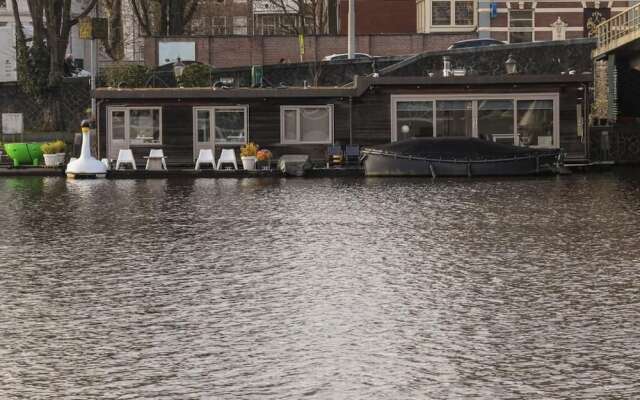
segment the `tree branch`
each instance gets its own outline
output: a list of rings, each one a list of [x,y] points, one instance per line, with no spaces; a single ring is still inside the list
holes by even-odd
[[[90,4],[78,15],[74,18],[70,20],[70,26],[73,26],[77,24],[81,18],[85,17],[92,11],[96,4],[98,0],[91,0]]]

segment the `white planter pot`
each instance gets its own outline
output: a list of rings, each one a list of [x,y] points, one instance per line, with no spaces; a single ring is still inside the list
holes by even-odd
[[[60,165],[64,164],[66,156],[66,154],[64,153],[56,153],[56,155],[58,158],[58,164]]]
[[[44,154],[43,156],[44,158],[45,166],[50,167],[55,167],[59,165],[59,158],[57,154]]]
[[[256,163],[257,159],[255,156],[243,157],[245,156],[241,157],[243,168],[244,170],[253,171],[256,169]]]

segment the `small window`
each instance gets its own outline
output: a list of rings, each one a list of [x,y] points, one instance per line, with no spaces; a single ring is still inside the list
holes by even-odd
[[[160,109],[131,109],[129,112],[129,136],[132,144],[161,144],[160,131]]]
[[[218,16],[212,18],[212,34],[215,35],[226,35],[227,33],[226,21],[226,17],[224,16]]]
[[[470,26],[474,25],[475,15],[475,8],[473,0],[436,0],[431,3],[431,24],[434,26]]]
[[[247,35],[247,17],[245,16],[236,16],[234,17],[233,18],[233,34],[236,35]]]
[[[246,119],[246,112],[245,108],[239,108],[235,109],[215,109],[215,142],[218,143],[241,144],[245,143],[247,138]]]
[[[281,143],[300,143],[315,144],[332,143],[333,139],[333,107],[329,105],[327,106],[290,106],[282,107],[281,116]]]

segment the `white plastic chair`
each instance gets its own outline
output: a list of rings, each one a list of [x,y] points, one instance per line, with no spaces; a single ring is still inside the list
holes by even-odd
[[[101,161],[103,165],[104,165],[108,172],[111,168],[111,162],[110,160],[106,158],[102,158]]]
[[[117,160],[115,170],[119,170],[122,163],[123,164],[129,164],[132,166],[133,170],[137,170],[135,160],[131,149],[120,149],[119,151]]]
[[[202,164],[211,164],[214,170],[215,168],[216,170],[215,158],[212,150],[210,149],[201,149],[200,151],[199,149],[199,154],[197,160],[196,159],[195,170],[197,171],[201,169],[200,166]]]
[[[164,154],[162,149],[151,149],[149,155],[150,156],[145,157],[147,160],[146,166],[146,170],[156,169],[153,164],[158,161],[160,161],[162,170],[167,170],[167,168]]]
[[[236,170],[238,170],[238,167],[234,149],[222,149],[217,165],[216,169],[220,169],[221,165],[225,163],[229,163],[233,164]]]

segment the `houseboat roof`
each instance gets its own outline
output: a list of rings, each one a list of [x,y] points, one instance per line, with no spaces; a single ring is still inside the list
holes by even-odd
[[[217,98],[221,99],[230,98],[317,98],[358,97],[374,86],[446,86],[475,85],[479,86],[496,85],[549,84],[578,83],[593,82],[593,74],[572,74],[526,75],[522,74],[487,76],[480,75],[448,77],[437,76],[431,77],[397,77],[393,76],[381,77],[356,77],[352,85],[339,87],[321,87],[251,88],[247,87],[233,88],[101,88],[95,90],[95,99],[172,99],[177,98],[188,99]]]

